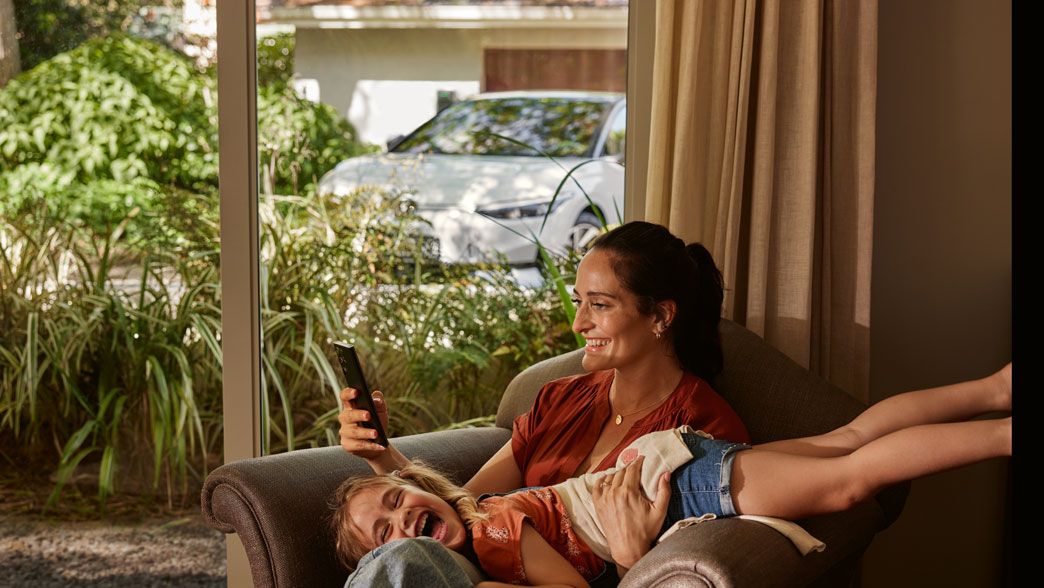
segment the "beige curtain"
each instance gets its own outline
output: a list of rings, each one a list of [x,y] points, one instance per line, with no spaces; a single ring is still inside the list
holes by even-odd
[[[725,315],[756,332],[797,361],[865,402],[869,395],[869,313],[876,79],[876,0],[658,0],[648,172],[645,195],[645,219],[663,224],[688,241],[700,241],[708,246],[723,270],[727,289]]]

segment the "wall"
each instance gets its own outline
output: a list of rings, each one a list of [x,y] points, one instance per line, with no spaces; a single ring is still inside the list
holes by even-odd
[[[365,140],[382,144],[392,135],[408,132],[435,114],[437,90],[453,90],[464,96],[481,91],[483,48],[552,48],[621,49],[626,47],[627,29],[317,29],[298,28],[296,33],[295,72],[302,78],[312,78],[319,81],[320,100],[347,114]]]
[[[957,0],[879,1],[878,111],[871,324],[871,401],[897,392],[987,375],[1011,358],[1012,291],[1011,166],[1011,1]],[[1010,492],[1007,460],[996,460],[916,481],[901,519],[876,539],[863,561],[863,586],[993,586],[1005,583],[1005,542],[1011,528],[1004,515]]]

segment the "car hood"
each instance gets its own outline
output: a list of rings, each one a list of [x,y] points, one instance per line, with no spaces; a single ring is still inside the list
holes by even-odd
[[[460,208],[471,210],[518,203],[545,202],[551,199],[568,170],[585,159],[579,158],[558,158],[553,161],[544,157],[405,154],[378,154],[362,156],[343,161],[320,181],[320,191],[344,194],[362,185],[388,186],[410,190],[419,208]]]

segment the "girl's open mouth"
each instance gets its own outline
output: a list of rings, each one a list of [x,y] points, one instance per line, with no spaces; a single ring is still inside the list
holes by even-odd
[[[419,529],[417,536],[425,536],[430,537],[438,541],[442,542],[446,535],[447,531],[447,524],[439,517],[432,512],[422,514],[418,521]]]

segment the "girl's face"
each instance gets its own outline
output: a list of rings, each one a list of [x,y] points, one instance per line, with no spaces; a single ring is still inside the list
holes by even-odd
[[[577,308],[576,317],[573,323],[573,330],[583,335],[586,341],[585,352],[582,362],[584,368],[589,371],[623,367],[648,354],[651,350],[660,348],[659,341],[655,338],[656,316],[641,314],[638,309],[638,301],[636,295],[621,284],[612,267],[610,256],[596,248],[585,255],[578,266],[573,301]]]
[[[351,523],[355,526],[359,539],[369,550],[397,539],[424,536],[431,537],[451,549],[456,550],[464,546],[467,536],[465,525],[453,507],[439,497],[410,485],[387,484],[365,488],[350,500],[347,506]]]

